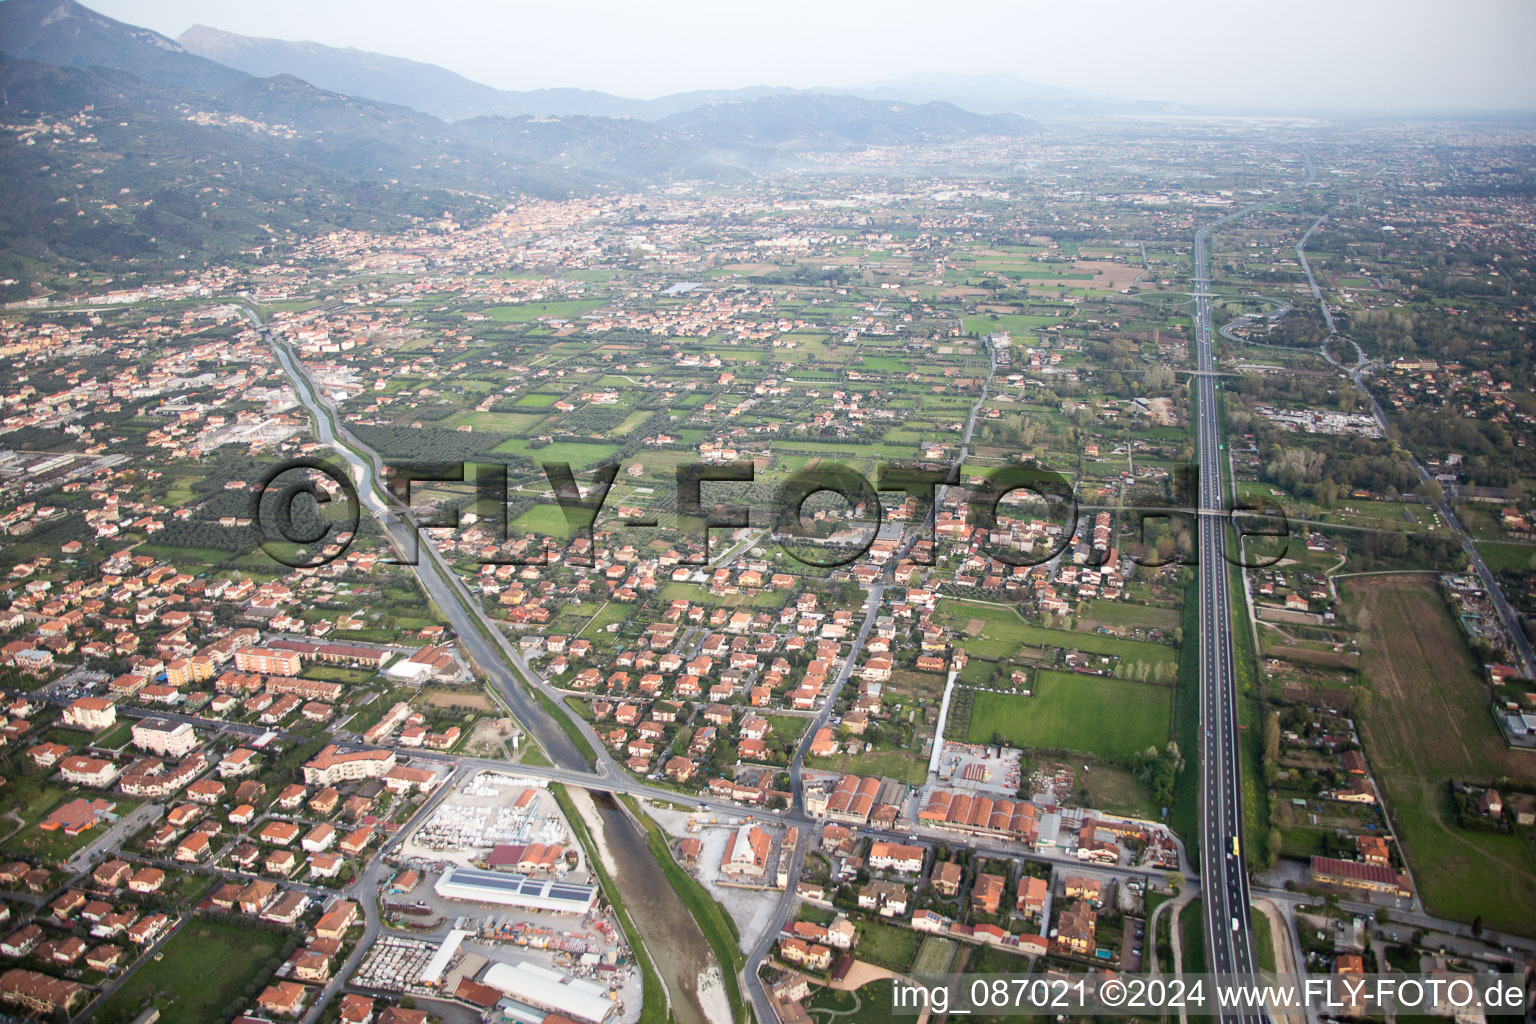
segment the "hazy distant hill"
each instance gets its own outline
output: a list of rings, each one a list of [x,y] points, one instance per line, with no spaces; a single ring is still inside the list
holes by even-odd
[[[766,86],[682,92],[647,100],[628,98],[594,90],[557,88],[522,91],[498,90],[434,65],[354,49],[241,35],[196,25],[177,39],[186,50],[259,77],[289,73],[324,88],[408,106],[451,120],[483,115],[594,116],[660,120],[714,103],[747,101],[781,96],[830,95],[921,104],[942,101],[979,114],[1015,113],[1028,116],[1144,112],[1162,109],[1165,104],[1122,100],[1080,89],[1034,83],[1009,74],[973,75],[915,73],[893,80],[851,87],[796,89]]]
[[[793,91],[766,87],[683,92],[649,100],[626,98],[595,90],[572,88],[549,88],[525,91],[498,90],[435,65],[355,49],[242,35],[200,25],[188,29],[176,41],[188,51],[259,77],[291,74],[325,89],[407,106],[449,120],[492,115],[624,117],[657,120],[713,101],[753,99]]]
[[[197,26],[182,36],[194,53],[162,35],[98,15],[72,0],[3,0],[0,9],[5,44],[31,59],[63,66],[116,68],[152,82],[192,88],[217,96],[222,109],[299,128],[294,153],[341,173],[383,175],[425,185],[493,192],[508,187],[508,179],[533,173],[546,192],[563,178],[577,192],[602,182],[633,183],[669,176],[705,176],[764,159],[746,151],[835,149],[948,141],[987,134],[1014,135],[1034,133],[1038,126],[1011,115],[980,115],[946,103],[897,103],[815,91],[784,92],[766,88],[692,92],[642,102],[574,88],[513,93],[490,88],[435,66],[357,50],[248,37]],[[647,124],[615,120],[621,116],[651,121]],[[233,69],[209,57],[236,62]]]
[[[129,273],[134,265],[251,248],[290,231],[303,234],[343,227],[386,229],[450,214],[459,218],[495,208],[520,194],[556,198],[686,179],[730,179],[793,162],[796,152],[951,141],[985,135],[1027,135],[1039,130],[1035,123],[1013,115],[979,115],[947,103],[902,103],[807,91],[753,89],[690,93],[641,102],[573,89],[506,94],[428,65],[335,48],[278,43],[266,52],[212,31],[191,34],[193,41],[229,43],[258,72],[253,52],[285,65],[302,57],[311,61],[307,74],[346,86],[330,90],[289,72],[257,77],[189,52],[163,35],[97,15],[71,0],[2,0],[0,15],[0,122],[24,126],[40,117],[69,118],[93,107],[82,133],[44,133],[0,146],[0,178],[8,187],[0,209],[0,253],[11,255],[9,276],[26,277],[25,258],[78,260]],[[433,116],[476,111],[486,104],[502,111],[531,108],[546,116]],[[595,116],[581,112],[592,108],[631,116]]]
[[[763,86],[682,92],[647,100],[628,98],[594,90],[557,88],[522,91],[498,90],[434,65],[354,49],[241,35],[196,25],[177,39],[186,50],[257,76],[291,74],[328,89],[409,106],[451,120],[484,115],[591,116],[661,120],[712,104],[791,96],[844,96],[918,104],[946,102],[973,113],[1047,116],[1074,113],[1120,113],[1161,109],[1163,104],[1126,101],[1078,89],[1032,83],[1012,75],[911,74],[895,80],[843,88],[818,87],[807,89]]]
[[[556,198],[684,178],[734,178],[754,157],[641,120],[602,118],[478,118],[449,123],[412,109],[324,90],[289,75],[242,79],[221,93],[210,94],[147,81],[116,69],[63,67],[0,56],[0,122],[27,123],[41,115],[67,117],[94,106],[89,132],[80,137],[43,135],[35,145],[0,145],[0,179],[7,182],[6,203],[0,205],[0,249],[90,261],[222,251],[263,243],[287,228],[303,234],[339,227],[390,228],[407,218],[493,209],[520,194]],[[58,203],[61,193],[79,202]]]
[[[516,115],[531,112],[513,103],[512,94],[473,81],[438,66],[351,48],[338,48],[315,43],[246,36],[198,25],[186,30],[176,41],[187,51],[261,78],[289,74],[326,90],[406,106],[449,120],[491,114]]]
[[[1164,109],[1167,104],[1150,101],[1131,101],[1074,88],[1031,82],[1010,74],[966,75],[939,73],[914,73],[895,80],[863,85],[848,91],[860,96],[917,102],[946,101],[980,113],[1015,113],[1028,116],[1061,116],[1065,115],[1151,112]]]
[[[60,67],[0,57],[0,121],[26,123],[42,115],[66,118],[94,105],[88,133],[39,136],[34,145],[0,145],[0,179],[6,182],[6,201],[0,204],[0,251],[47,261],[58,257],[128,273],[139,263],[216,254],[265,243],[291,229],[301,235],[344,227],[386,229],[403,226],[412,218],[435,218],[448,211],[461,218],[496,208],[501,203],[423,181],[391,182],[386,175],[355,173],[345,165],[364,165],[370,155],[343,145],[334,153],[298,152],[280,129],[264,129],[226,117],[202,94],[140,80],[116,69]],[[570,178],[507,172],[507,186],[549,195],[566,194]],[[420,177],[463,185],[465,178],[428,173]],[[203,124],[188,119],[188,109],[204,112]]]
[[[983,135],[1018,136],[1038,133],[1039,125],[1013,115],[990,116],[971,113],[944,102],[917,104],[875,101],[849,96],[800,93],[739,102],[712,103],[662,119],[663,125],[729,144],[803,150],[945,142]]]
[[[50,64],[75,67],[102,67],[128,71],[144,80],[212,92],[226,89],[249,77],[245,73],[188,52],[171,39],[151,30],[126,24],[96,13],[73,0],[7,0],[0,4],[0,51],[12,56]]]

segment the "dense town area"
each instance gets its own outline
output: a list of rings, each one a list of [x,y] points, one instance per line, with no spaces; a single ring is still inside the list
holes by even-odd
[[[0,312],[0,1006],[42,1020],[201,1022],[703,1024],[887,1020],[895,979],[952,971],[1073,976],[1207,971],[1200,871],[1201,741],[1195,380],[1215,376],[1230,508],[1243,835],[1224,850],[1252,872],[1256,959],[1266,972],[1529,972],[1536,952],[1536,663],[1536,370],[1529,336],[1536,215],[1520,167],[1536,136],[1505,124],[1125,119],[1054,126],[1048,137],[822,154],[814,169],[560,200],[516,200],[477,220],[435,217],[398,231],[283,232],[235,257],[116,277],[93,270]],[[1194,233],[1221,218],[1208,241],[1216,368],[1201,372],[1196,352]],[[84,157],[93,114],[26,128],[61,163]]]

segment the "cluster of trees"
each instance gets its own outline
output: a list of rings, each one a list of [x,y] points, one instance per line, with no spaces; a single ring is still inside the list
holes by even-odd
[[[1177,777],[1185,769],[1185,762],[1177,742],[1171,739],[1161,751],[1155,746],[1150,746],[1145,751],[1121,758],[1119,763],[1133,774],[1137,779],[1151,788],[1154,800],[1159,805],[1165,807],[1172,805]]]
[[[1449,781],[1450,791],[1458,827],[1467,830],[1489,832],[1504,831],[1506,827],[1501,819],[1497,819],[1483,815],[1478,805],[1478,794],[1467,790]]]
[[[1521,392],[1528,390],[1536,372],[1536,357],[1523,330],[1503,312],[1499,301],[1478,302],[1458,303],[1457,315],[1451,318],[1443,307],[1426,305],[1403,308],[1350,311],[1340,324],[1340,330],[1350,335],[1369,353],[1378,358],[1412,355],[1426,356],[1443,362],[1457,362],[1469,369],[1488,371],[1495,382],[1510,381]],[[1473,278],[1433,271],[1410,279],[1420,299],[1436,296],[1461,300],[1488,292],[1485,284]],[[1502,291],[1484,295],[1491,299]]]
[[[1251,404],[1256,403],[1298,407],[1331,408],[1347,413],[1362,409],[1365,403],[1363,397],[1352,389],[1339,387],[1335,379],[1286,374],[1246,374],[1225,382],[1223,386],[1228,393],[1241,396]],[[1254,415],[1251,408],[1245,407],[1233,411],[1232,416],[1242,415],[1252,419]]]
[[[1347,538],[1351,565],[1357,571],[1406,568],[1420,570],[1458,571],[1465,566],[1465,554],[1456,539],[1445,536],[1376,531],[1367,532],[1351,531]]]
[[[172,548],[186,549],[190,548],[214,550],[236,555],[248,553],[256,548],[257,540],[254,530],[247,526],[224,527],[211,520],[190,520],[170,521],[159,535],[151,536],[150,540],[157,545]],[[297,526],[294,535],[300,535],[307,527]],[[296,510],[302,506],[295,501]],[[295,523],[300,518],[296,514]]]
[[[1319,310],[1311,304],[1302,304],[1294,307],[1266,330],[1261,328],[1249,332],[1249,339],[1257,344],[1282,347],[1311,348],[1321,343],[1328,335],[1326,324]]]
[[[1271,709],[1264,720],[1262,765],[1266,784],[1272,788],[1276,785],[1280,772],[1279,762],[1280,744],[1282,733],[1279,712]]]
[[[1356,488],[1389,496],[1421,492],[1419,475],[1406,460],[1393,454],[1382,445],[1352,438],[1349,451],[1328,453],[1319,448],[1278,443],[1268,446],[1260,470],[1260,479],[1273,483],[1299,496],[1310,497],[1324,508],[1330,508]],[[1420,495],[1433,500],[1438,496],[1433,493]]]
[[[1299,447],[1277,447],[1273,451],[1272,456],[1264,465],[1263,476],[1288,490],[1295,490],[1300,484],[1314,484],[1320,481],[1326,458],[1323,452],[1311,448]]]
[[[527,463],[520,457],[494,452],[495,447],[510,438],[509,434],[477,431],[472,433],[438,429],[352,424],[349,428],[363,444],[379,453],[386,462],[431,462],[456,463],[473,461],[492,462]]]
[[[1463,455],[1463,475],[1487,486],[1506,486],[1532,465],[1532,458],[1515,440],[1505,425],[1491,420],[1467,418],[1454,408],[1436,409],[1400,409],[1393,414],[1393,428],[1406,446],[1415,451],[1436,453],[1455,452]]]

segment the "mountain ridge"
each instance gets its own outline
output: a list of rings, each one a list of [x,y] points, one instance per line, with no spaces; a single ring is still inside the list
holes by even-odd
[[[1128,101],[1073,88],[1028,82],[1013,75],[910,74],[894,80],[855,86],[795,88],[759,85],[728,89],[689,90],[644,100],[595,90],[563,87],[518,91],[497,89],[436,65],[348,47],[237,34],[196,24],[177,37],[177,42],[189,51],[261,78],[286,72],[335,91],[403,104],[451,120],[477,116],[554,116],[591,115],[660,121],[709,104],[750,101],[781,96],[831,95],[916,104],[947,102],[973,114],[1043,116],[1055,113],[1104,113],[1160,110],[1166,105],[1156,102]]]
[[[532,112],[512,103],[507,94],[438,66],[349,47],[340,48],[312,42],[239,35],[203,25],[194,25],[175,39],[187,51],[261,79],[288,73],[325,90],[407,106],[449,121],[484,115],[518,116]]]
[[[753,89],[677,94],[650,110],[678,108],[653,119],[568,113],[561,116],[483,115],[447,120],[402,103],[330,90],[290,73],[257,77],[192,53],[164,35],[98,15],[72,0],[0,0],[0,120],[29,141],[0,147],[0,170],[11,189],[0,213],[0,249],[13,263],[89,264],[127,275],[156,262],[260,250],[275,239],[346,228],[386,230],[483,215],[522,195],[556,200],[690,180],[729,181],[798,164],[807,150],[848,151],[873,146],[947,142],[985,135],[1028,136],[1040,126],[1015,115],[982,115],[940,101],[917,104],[811,91]],[[553,89],[538,94],[541,103],[580,108],[603,94]],[[32,133],[30,125],[78,119],[85,131]]]
[[[152,30],[117,21],[71,0],[7,0],[0,4],[0,51],[24,60],[78,68],[103,67],[131,73],[143,80],[206,92],[216,92],[232,87],[249,76],[245,73],[191,53],[170,38]]]

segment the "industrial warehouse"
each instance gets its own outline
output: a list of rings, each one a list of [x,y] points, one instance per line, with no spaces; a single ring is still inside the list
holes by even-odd
[[[598,1024],[616,1010],[616,1004],[605,988],[592,982],[566,976],[556,971],[528,962],[514,964],[499,962],[492,965],[481,978],[483,984],[504,994],[507,998],[496,1007],[504,1019],[536,1022],[547,1018],[548,1013],[555,1012],[580,1021]]]
[[[434,886],[434,891],[443,898],[472,902],[498,904],[557,913],[584,914],[593,909],[598,891],[595,886],[547,879],[535,879],[522,875],[455,866],[448,868]]]

